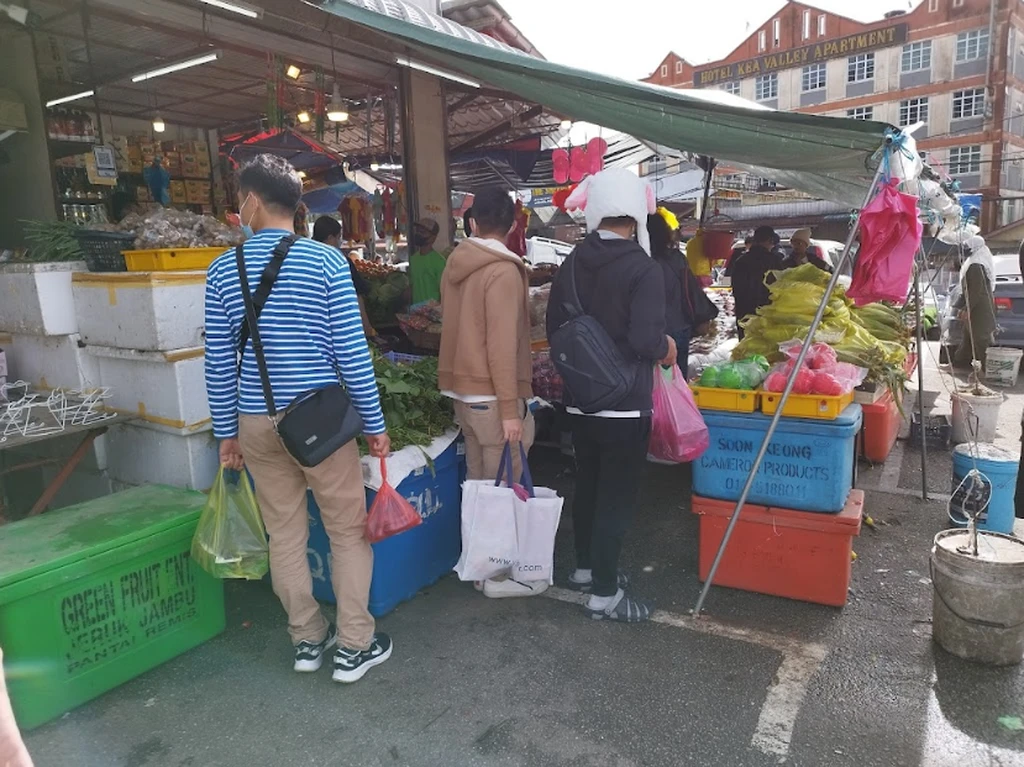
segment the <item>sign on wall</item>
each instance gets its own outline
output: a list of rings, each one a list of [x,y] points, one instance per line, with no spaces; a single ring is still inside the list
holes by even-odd
[[[738,80],[857,54],[902,44],[907,40],[908,24],[903,23],[892,26],[757,57],[752,59],[694,70],[694,86],[699,88],[718,85],[724,82]]]

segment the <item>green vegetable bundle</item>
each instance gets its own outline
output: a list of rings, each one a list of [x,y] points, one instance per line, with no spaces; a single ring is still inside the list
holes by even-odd
[[[393,451],[411,445],[425,446],[454,426],[452,401],[440,394],[437,383],[437,357],[427,357],[412,364],[397,364],[374,352],[373,362],[383,411]]]

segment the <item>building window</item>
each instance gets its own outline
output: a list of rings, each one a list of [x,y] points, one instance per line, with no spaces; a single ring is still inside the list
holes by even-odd
[[[667,77],[668,75],[668,68],[667,64],[665,64],[661,66],[660,74],[661,72],[661,77]]]
[[[761,30],[758,34],[758,51],[762,52],[766,50],[766,30]]]
[[[975,60],[988,55],[989,34],[987,29],[981,29],[958,34],[956,44],[956,62],[960,63]]]
[[[931,65],[932,42],[929,40],[904,45],[902,50],[901,63],[901,71],[905,73],[930,69]]]
[[[675,73],[678,74],[682,74],[683,70],[683,62],[679,61],[677,61],[675,65]]]
[[[860,107],[852,109],[848,109],[846,113],[847,117],[851,119],[862,120],[873,120],[873,108],[871,105],[866,107]]]
[[[938,0],[929,0],[928,9],[929,12],[937,12],[938,8]]]
[[[755,99],[759,101],[771,100],[778,97],[778,81],[777,74],[773,73],[765,75],[758,76],[755,81]]]
[[[773,47],[778,47],[780,44],[781,35],[780,37],[781,25],[780,19],[777,18],[773,20],[772,31],[773,29]]]
[[[927,97],[923,97],[901,101],[899,107],[899,122],[900,126],[909,126],[919,122],[924,123],[928,123],[929,101]]]
[[[739,95],[740,91],[740,81],[727,81],[722,86],[722,90],[733,95]]]
[[[867,81],[873,79],[874,75],[875,62],[874,53],[867,53],[849,57],[848,62],[848,76],[847,81],[851,83]]]
[[[962,7],[964,4],[964,0],[953,0],[953,6],[954,8],[958,7]]]
[[[803,92],[807,92],[822,89],[826,87],[826,63],[817,63],[806,66],[802,69],[801,82]]]
[[[980,172],[981,159],[981,145],[967,145],[969,146],[954,147],[949,150],[949,172],[952,175],[971,174],[976,174]]]
[[[983,116],[985,107],[985,90],[980,88],[956,91],[953,93],[952,112],[952,118],[957,119]]]
[[[802,20],[802,39],[806,40],[810,38],[811,34],[811,10],[804,10]]]
[[[818,37],[824,37],[826,33],[826,15],[821,13],[818,17],[818,29],[817,31]]]

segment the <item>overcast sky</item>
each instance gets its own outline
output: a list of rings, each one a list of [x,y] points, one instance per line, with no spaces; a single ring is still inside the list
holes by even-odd
[[[549,60],[629,79],[639,79],[652,73],[670,49],[696,65],[722,58],[784,5],[782,0],[499,0],[515,24]],[[887,10],[910,10],[921,0],[815,0],[808,4],[864,21],[879,20]]]

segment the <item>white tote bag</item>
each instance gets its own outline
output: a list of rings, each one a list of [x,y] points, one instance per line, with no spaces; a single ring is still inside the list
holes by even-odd
[[[553,585],[553,561],[555,540],[559,524],[563,501],[555,491],[541,487],[532,488],[528,484],[527,489],[533,491],[532,497],[524,501],[517,497],[514,501],[518,552],[511,574],[512,578],[519,581],[538,581],[544,580]]]
[[[482,581],[507,572],[517,561],[518,549],[516,530],[515,493],[511,488],[496,486],[492,480],[468,480],[463,483],[463,494],[461,508],[462,553],[454,569],[461,581]]]

